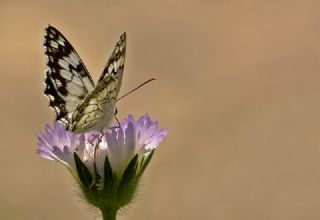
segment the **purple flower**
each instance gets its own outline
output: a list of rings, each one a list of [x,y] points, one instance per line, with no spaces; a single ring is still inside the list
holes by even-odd
[[[136,120],[130,115],[120,123],[120,127],[116,128],[112,128],[102,133],[96,132],[89,132],[82,134],[75,134],[69,131],[65,130],[64,126],[55,121],[53,127],[46,125],[45,132],[38,135],[38,143],[37,154],[45,158],[63,163],[71,172],[76,178],[83,190],[87,193],[86,196],[92,200],[92,194],[88,191],[101,192],[105,192],[109,200],[120,196],[115,196],[114,189],[118,192],[120,187],[122,191],[126,191],[124,185],[127,184],[131,185],[129,191],[133,193],[132,185],[136,186],[138,180],[141,175],[148,164],[154,151],[167,134],[167,129],[159,129],[157,122],[151,121],[149,115],[147,114]],[[102,204],[95,204],[98,208]],[[122,208],[123,202],[118,206]],[[101,197],[99,199],[93,201],[101,201]],[[107,194],[106,187],[109,190]],[[131,181],[135,184],[129,183]]]
[[[55,121],[53,127],[46,125],[45,132],[37,135],[38,143],[37,154],[42,157],[60,162],[65,165],[75,178],[78,183],[83,194],[83,198],[88,202],[101,210],[104,216],[108,213],[115,213],[121,208],[129,204],[134,197],[139,180],[145,169],[150,161],[154,151],[167,134],[167,129],[158,129],[158,123],[151,121],[147,114],[136,120],[130,115],[120,123],[120,127],[116,128],[112,128],[104,132],[89,132],[81,134],[76,134],[66,130],[64,126]]]
[[[84,144],[84,140],[83,135],[75,134],[71,132],[65,130],[65,127],[56,121],[55,120],[53,127],[51,127],[47,124],[45,127],[45,132],[38,135],[37,134],[38,142],[37,154],[45,158],[50,160],[54,160],[62,163],[68,167],[72,172],[75,168],[74,158],[73,153],[76,152],[83,153],[85,145]]]

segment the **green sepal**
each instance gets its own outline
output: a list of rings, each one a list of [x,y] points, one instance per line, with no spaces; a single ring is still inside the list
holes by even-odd
[[[96,185],[95,185],[92,177],[88,169],[83,163],[76,153],[74,151],[74,158],[78,175],[83,186],[87,189],[91,189],[95,191],[96,189]]]
[[[104,169],[104,189],[108,194],[111,193],[114,185],[114,181],[112,169],[110,163],[108,159],[108,158],[107,154],[105,158]]]
[[[151,160],[155,151],[154,149],[153,149],[148,156],[143,158],[143,160],[141,160],[141,166],[140,171],[137,175],[138,178],[140,178],[143,173]]]
[[[138,165],[138,153],[130,162],[123,174],[118,189],[118,194],[119,198],[125,198],[127,199],[124,199],[124,203],[128,202],[125,200],[131,201],[131,199],[133,195],[136,188],[137,183],[136,178],[136,173]]]
[[[94,178],[96,183],[100,183],[101,177],[98,172],[98,170],[96,165],[96,161],[94,158],[93,170],[94,168]]]
[[[121,189],[121,185],[125,185],[129,183],[135,178],[136,174],[138,158],[138,154],[136,154],[136,155],[130,162],[124,172],[121,180],[119,188],[120,187]]]

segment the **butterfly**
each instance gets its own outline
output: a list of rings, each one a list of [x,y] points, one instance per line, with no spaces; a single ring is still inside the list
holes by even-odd
[[[115,103],[116,103],[122,80],[125,59],[126,45],[126,32],[121,35],[98,81],[97,85],[95,85],[88,71],[75,50],[65,37],[55,28],[50,25],[45,29],[44,43],[45,53],[47,57],[47,69],[45,73],[45,89],[44,93],[49,99],[49,106],[53,108],[57,116],[57,120],[65,124],[67,130],[77,133],[81,133],[89,131],[101,131],[105,128],[109,128],[116,113]]]

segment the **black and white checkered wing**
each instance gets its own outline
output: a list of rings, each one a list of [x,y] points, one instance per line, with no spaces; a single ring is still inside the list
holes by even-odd
[[[45,30],[45,40],[44,45],[45,49],[45,53],[48,59],[47,64],[48,68],[46,72],[46,76],[45,83],[46,87],[44,93],[49,97],[50,101],[49,105],[55,110],[58,120],[59,120],[66,124],[67,129],[71,127],[73,113],[75,112],[79,103],[86,97],[88,93],[94,90],[94,83],[86,68],[75,50],[65,37],[55,28],[49,25]]]
[[[117,43],[111,55],[108,60],[104,69],[99,79],[98,83],[102,83],[104,79],[110,76],[116,79],[118,79],[118,85],[116,86],[120,87],[121,85],[124,68],[125,57],[126,49],[126,33],[123,33]]]

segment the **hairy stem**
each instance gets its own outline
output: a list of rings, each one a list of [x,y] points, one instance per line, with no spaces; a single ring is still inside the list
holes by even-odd
[[[116,220],[117,212],[118,210],[109,209],[107,210],[101,210],[102,214],[103,220]]]

